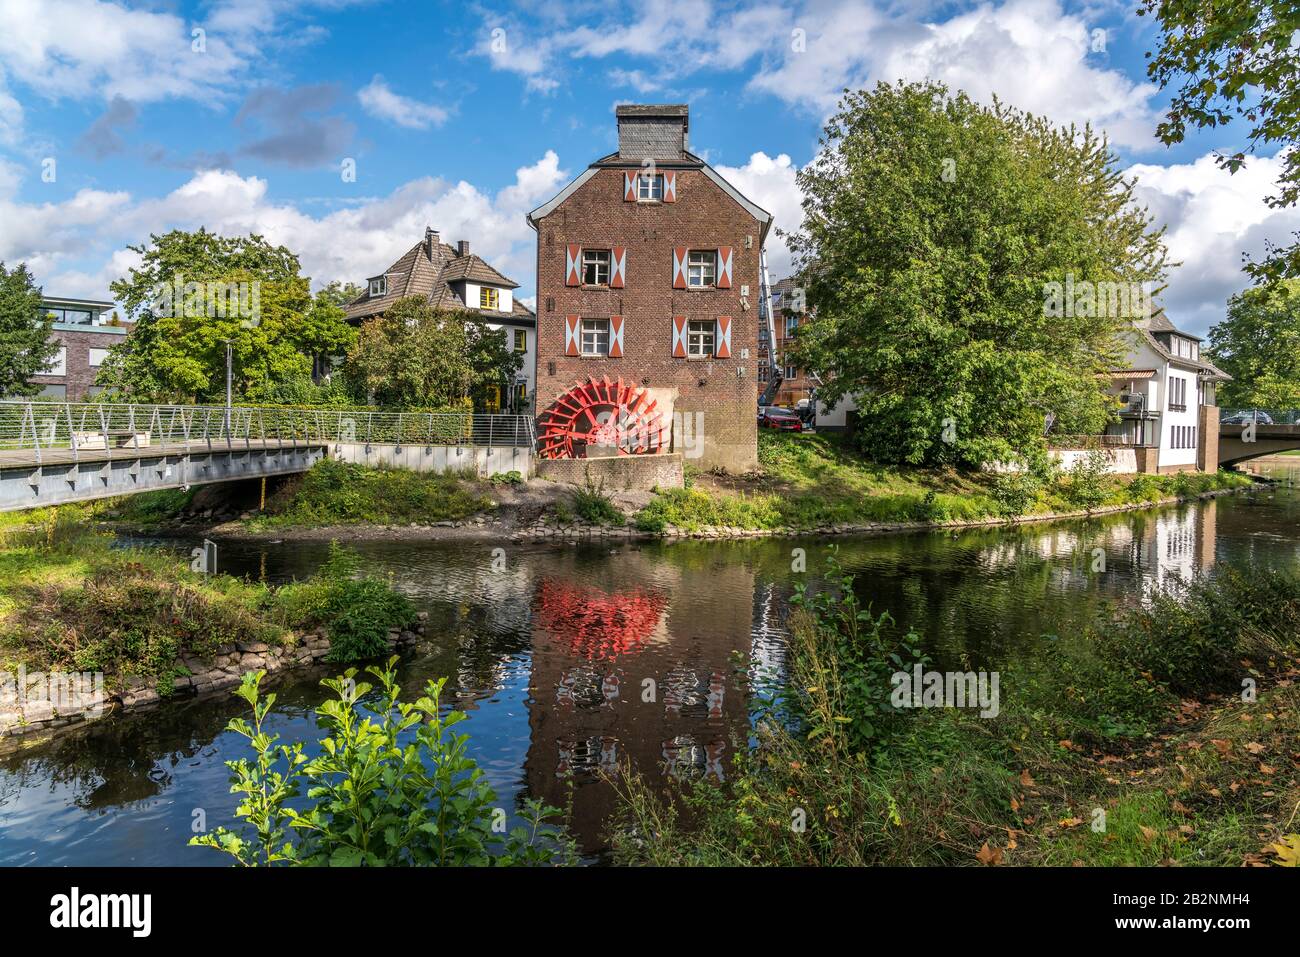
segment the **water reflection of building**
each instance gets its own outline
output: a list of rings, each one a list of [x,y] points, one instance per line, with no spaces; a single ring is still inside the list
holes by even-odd
[[[612,561],[575,568],[576,556],[549,565],[533,596],[533,651],[528,703],[531,740],[524,770],[528,793],[558,807],[567,805],[572,782],[572,827],[582,846],[599,847],[617,801],[612,788],[598,780],[598,771],[613,771],[627,762],[654,787],[669,778],[697,774],[725,779],[734,740],[744,740],[747,732],[745,690],[734,668],[749,658],[755,576],[744,563],[719,561],[704,569],[647,557],[629,548]],[[707,589],[686,584],[687,577],[707,575]]]

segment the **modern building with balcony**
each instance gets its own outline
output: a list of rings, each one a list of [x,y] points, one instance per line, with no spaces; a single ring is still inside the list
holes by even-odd
[[[1109,391],[1120,404],[1116,421],[1108,426],[1102,442],[1109,447],[1133,448],[1137,472],[1214,471],[1218,466],[1219,421],[1216,400],[1217,384],[1231,378],[1201,355],[1201,338],[1179,330],[1160,310],[1151,317],[1136,320],[1126,367],[1108,372]]]
[[[52,400],[85,401],[101,391],[94,383],[99,367],[107,357],[110,349],[124,339],[132,326],[117,319],[114,302],[49,296],[42,299],[42,309],[52,322],[52,337],[59,343],[59,350],[44,373],[32,377],[32,384],[41,388],[38,398]]]

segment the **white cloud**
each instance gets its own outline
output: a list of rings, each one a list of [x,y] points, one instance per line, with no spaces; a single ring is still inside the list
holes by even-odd
[[[612,5],[602,21],[576,26],[562,22],[548,33],[528,32],[517,26],[497,26],[502,32],[483,40],[477,51],[489,57],[494,68],[514,71],[526,77],[529,88],[551,92],[564,80],[567,65],[575,60],[617,58],[619,64],[607,74],[614,82],[647,94],[700,70],[754,70],[747,87],[825,117],[831,113],[844,88],[867,87],[878,81],[936,79],[988,103],[996,93],[1003,101],[1063,123],[1091,123],[1107,131],[1115,143],[1137,149],[1155,149],[1154,87],[1109,67],[1104,50],[1092,50],[1092,31],[1096,24],[1086,13],[1066,12],[1062,0],[1007,0],[951,15],[950,7],[883,0],[806,0],[800,5],[783,6],[760,0],[747,0],[733,7],[702,0],[664,0],[649,7]],[[941,9],[948,19],[933,17]]]
[[[535,235],[526,222],[526,213],[559,190],[568,177],[550,150],[535,163],[518,169],[513,183],[492,194],[464,181],[453,183],[430,177],[410,181],[388,195],[318,216],[271,197],[267,180],[226,170],[201,171],[164,197],[137,200],[127,194],[85,190],[63,203],[22,204],[0,193],[0,261],[26,261],[48,292],[104,298],[109,281],[122,275],[135,259],[126,246],[173,228],[196,229],[200,226],[225,235],[258,233],[295,251],[317,287],[332,280],[359,281],[387,267],[421,237],[427,224],[439,229],[447,240],[470,239],[474,250],[526,287],[532,280],[535,263]]]
[[[423,129],[440,125],[448,119],[449,111],[434,104],[427,104],[393,92],[380,75],[376,75],[369,84],[358,92],[358,99],[365,110],[372,115],[406,128]]]
[[[748,198],[773,215],[774,227],[786,232],[796,232],[801,225],[803,217],[802,198],[796,179],[797,169],[788,155],[781,154],[774,158],[756,151],[745,165],[740,167],[717,166],[718,172]],[[786,277],[792,272],[792,256],[784,239],[771,232],[767,242],[767,248],[770,279],[774,282]]]
[[[1300,227],[1300,210],[1268,208],[1264,198],[1274,193],[1283,162],[1278,158],[1251,158],[1244,169],[1232,176],[1215,164],[1213,154],[1207,154],[1190,163],[1165,166],[1146,164],[1133,165],[1125,172],[1138,178],[1137,196],[1149,209],[1158,224],[1168,225],[1166,239],[1171,259],[1183,264],[1172,271],[1163,302],[1172,321],[1199,336],[1224,317],[1228,297],[1252,284],[1250,278],[1241,271],[1243,252],[1258,260],[1264,258],[1266,239],[1285,246]]]
[[[312,7],[338,7],[365,0],[218,0],[203,7],[203,17],[191,20],[166,10],[136,9],[108,0],[41,0],[34,11],[33,0],[0,0],[0,142],[15,138],[14,125],[21,120],[21,111],[6,85],[22,84],[45,98],[110,99],[118,97],[140,104],[181,97],[216,106],[233,97],[257,67],[271,61],[279,50],[320,39],[322,31],[302,21]]]

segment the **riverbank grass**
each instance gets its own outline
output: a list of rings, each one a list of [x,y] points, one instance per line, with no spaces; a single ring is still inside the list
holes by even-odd
[[[111,536],[91,530],[68,517],[53,515],[44,523],[0,531],[0,670],[102,672],[111,691],[137,678],[156,687],[160,694],[170,694],[176,677],[184,676],[183,658],[210,658],[220,648],[236,643],[293,646],[299,633],[323,627],[331,634],[331,660],[343,661],[377,656],[385,651],[388,630],[409,627],[415,620],[414,608],[385,581],[359,575],[354,557],[336,548],[330,563],[311,581],[272,587],[224,575],[201,576],[175,555],[158,549],[117,547]]]
[[[882,465],[864,460],[841,434],[798,434],[759,432],[759,469],[742,477],[693,471],[689,488],[659,490],[635,518],[643,531],[660,532],[672,527],[691,532],[710,527],[731,527],[749,530],[809,530],[847,524],[926,522],[969,522],[1156,502],[1173,496],[1188,497],[1210,491],[1248,486],[1251,480],[1235,473],[1111,476],[1082,468],[1042,478],[1029,475],[1007,477],[945,469],[925,469]]]
[[[324,459],[302,476],[291,479],[268,501],[265,513],[253,517],[247,523],[251,528],[304,527],[355,524],[402,524],[460,520],[494,507],[493,501],[478,483],[453,474],[429,474],[400,469],[374,469],[355,464]]]
[[[875,624],[865,632],[851,596],[806,609],[793,620],[787,692],[767,701],[759,715],[759,747],[741,754],[726,786],[697,779],[677,791],[655,792],[631,774],[616,780],[623,812],[612,841],[618,863],[666,865],[1274,865],[1300,862],[1300,577],[1297,569],[1233,568],[1135,610],[1104,610],[1078,642],[1056,642],[1037,668],[1020,664],[1000,670],[1000,705],[995,715],[954,707],[891,708],[881,673],[910,670],[914,636],[890,636]]]

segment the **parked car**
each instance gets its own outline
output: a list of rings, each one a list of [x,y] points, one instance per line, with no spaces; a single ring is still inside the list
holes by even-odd
[[[803,428],[803,422],[799,415],[790,410],[776,407],[768,407],[760,413],[758,423],[760,427],[801,432]]]
[[[1221,424],[1238,425],[1245,424],[1253,421],[1259,424],[1271,425],[1275,422],[1268,413],[1258,410],[1235,412],[1221,419]]]

